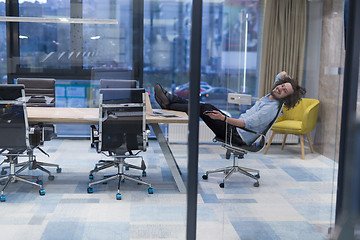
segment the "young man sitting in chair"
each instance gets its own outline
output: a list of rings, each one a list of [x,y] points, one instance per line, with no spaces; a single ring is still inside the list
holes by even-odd
[[[274,85],[271,92],[257,101],[251,108],[237,118],[232,118],[227,116],[211,104],[200,103],[200,116],[208,127],[213,131],[218,138],[226,140],[225,139],[231,129],[235,130],[232,135],[232,143],[239,146],[246,144],[246,145],[250,145],[258,138],[257,134],[244,130],[245,128],[254,132],[260,133],[264,131],[270,123],[276,116],[279,108],[283,104],[288,108],[292,108],[300,101],[302,96],[306,93],[305,89],[298,85],[298,82],[290,77],[284,70],[276,76]],[[164,109],[188,112],[188,101],[173,94],[169,93],[158,84],[155,87],[155,98],[158,104]]]

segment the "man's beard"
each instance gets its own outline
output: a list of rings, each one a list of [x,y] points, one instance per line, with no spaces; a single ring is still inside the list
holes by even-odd
[[[270,94],[271,94],[271,95],[275,100],[279,100],[280,102],[281,98],[277,97],[274,93],[274,89],[273,89]]]

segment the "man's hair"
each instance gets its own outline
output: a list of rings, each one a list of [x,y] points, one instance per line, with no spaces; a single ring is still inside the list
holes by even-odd
[[[289,109],[293,108],[295,107],[297,103],[301,101],[302,96],[304,96],[306,92],[305,88],[302,88],[302,87],[298,85],[298,81],[295,79],[290,78],[289,76],[285,76],[284,78],[277,81],[273,88],[273,89],[278,86],[285,83],[290,83],[294,91],[293,93],[289,95],[284,98],[278,100],[281,102]]]

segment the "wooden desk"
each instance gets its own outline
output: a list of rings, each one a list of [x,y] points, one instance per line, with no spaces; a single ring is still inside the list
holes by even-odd
[[[99,108],[75,108],[31,107],[27,107],[28,122],[38,122],[58,124],[97,124],[99,123]],[[186,188],[183,180],[181,176],[181,172],[176,161],[176,160],[164,135],[160,128],[159,124],[178,123],[188,123],[188,117],[186,113],[176,111],[162,110],[179,116],[180,117],[166,117],[147,114],[146,117],[146,121],[152,128],[172,174],[180,192],[186,193]]]
[[[57,107],[55,108],[51,107],[47,108],[43,107],[27,107],[28,121],[31,122],[45,122],[57,124],[60,123],[67,123],[72,124],[76,123],[83,124],[99,124],[99,108],[65,108]],[[161,110],[180,116],[178,117],[166,117],[155,115],[146,114],[146,123],[166,123],[188,123],[188,117],[186,113],[182,112],[167,110]]]

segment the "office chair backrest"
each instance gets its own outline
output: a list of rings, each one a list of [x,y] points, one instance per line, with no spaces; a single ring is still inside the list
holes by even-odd
[[[30,148],[28,131],[28,125],[26,111],[26,106],[24,100],[24,85],[13,85],[1,84],[0,89],[0,149],[17,149],[24,150]]]
[[[101,104],[116,104],[135,103],[143,103],[143,97],[142,93],[146,91],[142,88],[120,88],[116,89],[112,88],[107,88],[109,89],[100,89],[100,94],[104,95],[103,96]]]
[[[128,88],[126,89],[100,89],[100,113],[101,115],[99,123],[99,144],[98,151],[108,151],[117,154],[124,154],[132,150],[139,150],[146,151],[145,104],[145,99],[144,101],[145,91],[143,88],[138,88],[134,89]]]
[[[17,83],[19,84],[23,84],[25,87],[25,96],[30,98],[27,103],[28,106],[55,106],[55,79],[49,78],[18,78]]]
[[[22,97],[22,89],[24,89],[24,85],[5,84],[0,84],[0,100],[17,100]]]
[[[107,88],[136,88],[137,81],[135,80],[131,80],[113,79],[101,79],[100,82],[100,89]]]
[[[266,142],[266,135],[267,133],[272,127],[273,126],[280,115],[281,111],[283,107],[283,104],[280,104],[278,107],[276,115],[273,120],[269,123],[264,131],[260,133],[256,133],[260,136],[250,145],[243,145],[241,148],[247,151],[252,152],[258,152],[265,148]],[[246,130],[252,132],[252,131],[245,129]]]

